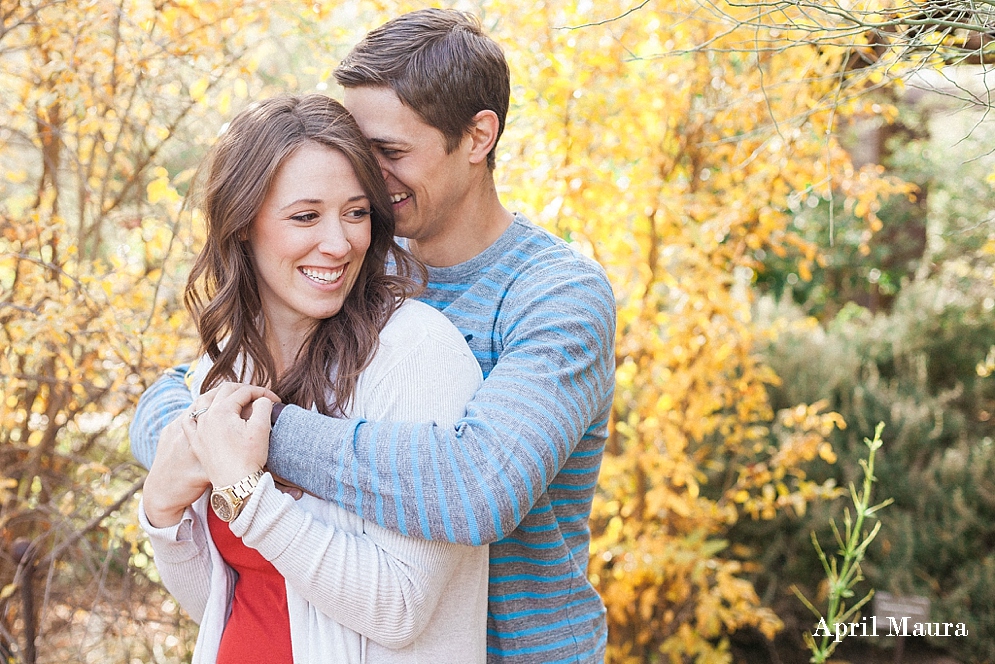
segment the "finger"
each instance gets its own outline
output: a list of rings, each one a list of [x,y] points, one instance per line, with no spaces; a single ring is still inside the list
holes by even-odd
[[[264,396],[257,399],[252,402],[252,411],[248,421],[252,425],[270,427],[270,418],[273,406],[273,401]]]
[[[295,500],[299,500],[306,491],[298,485],[275,474],[267,468],[272,476],[275,487],[284,493],[291,495]]]
[[[239,411],[259,397],[264,397],[276,403],[281,402],[281,398],[269,389],[248,384],[233,382],[225,382],[200,395],[190,407],[190,413],[201,411],[212,408],[215,403],[229,399],[234,395],[235,401],[225,406],[225,410]]]
[[[302,489],[298,487],[286,484],[274,479],[274,486],[280,491],[289,495],[296,500],[300,500],[304,493]]]
[[[224,398],[243,387],[247,387],[247,384],[236,382],[223,382],[218,385],[203,393],[195,400],[193,406],[194,410],[201,408],[208,407],[217,399]]]
[[[265,397],[275,402],[281,402],[279,396],[267,388],[246,383],[232,382],[227,382],[220,385],[217,389],[215,400],[220,399],[227,398],[236,393],[241,393],[248,389],[252,395],[252,399],[256,399],[261,397]]]
[[[195,398],[189,409],[190,413],[196,412],[205,408],[209,408],[214,401],[219,391],[220,387],[216,387],[201,394]]]
[[[242,384],[236,383],[224,382],[217,386],[200,395],[193,405],[198,409],[209,408],[217,401],[226,397],[236,390]]]
[[[250,385],[237,382],[224,382],[218,386],[215,400],[227,398],[228,396],[244,387],[254,387]]]
[[[232,412],[240,414],[244,408],[260,399],[265,399],[270,402],[270,409],[273,403],[281,401],[273,392],[265,388],[249,385],[240,384],[236,389],[229,391],[222,397],[220,393],[212,404],[212,408],[218,408],[226,412]]]
[[[281,397],[271,390],[267,388],[255,388],[261,390],[262,390],[261,396],[269,400],[273,403],[281,403],[282,401]]]
[[[186,438],[188,445],[194,450],[197,439],[196,431],[197,421],[185,414],[178,417],[182,431]]]

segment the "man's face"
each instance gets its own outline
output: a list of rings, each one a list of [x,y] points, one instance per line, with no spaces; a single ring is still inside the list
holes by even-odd
[[[474,214],[467,204],[470,170],[466,154],[467,139],[450,154],[446,154],[444,136],[439,130],[427,124],[388,87],[359,87],[345,89],[343,104],[355,118],[362,131],[372,143],[386,180],[396,218],[396,235],[414,240],[413,250],[428,249],[433,242],[440,243],[450,240],[468,214]]]

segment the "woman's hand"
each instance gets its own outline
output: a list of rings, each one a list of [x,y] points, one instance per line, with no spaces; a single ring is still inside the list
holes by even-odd
[[[198,397],[191,408],[191,413],[197,414],[197,418],[185,417],[183,425],[193,449],[213,487],[228,486],[259,470],[266,464],[269,444],[270,416],[273,404],[280,399],[268,389],[236,383],[226,383]]]
[[[199,498],[210,485],[210,481],[192,448],[183,426],[183,420],[189,420],[189,412],[182,413],[162,430],[153,464],[144,483],[143,502],[145,513],[152,526],[159,528],[169,527],[179,523],[186,508]]]

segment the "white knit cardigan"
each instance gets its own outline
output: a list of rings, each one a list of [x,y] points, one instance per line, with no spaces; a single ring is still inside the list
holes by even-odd
[[[266,472],[231,529],[247,545],[258,550],[286,579],[294,664],[316,664],[320,662],[435,664],[485,662],[488,549],[403,536],[307,494],[298,501],[275,488],[271,475]],[[407,300],[383,327],[377,354],[359,379],[349,416],[373,420],[430,421],[449,426],[463,416],[465,405],[481,382],[480,368],[458,330],[440,313],[421,302]],[[222,560],[206,527],[207,493],[185,512],[180,524],[166,528],[153,528],[140,505],[139,518],[155,550],[156,565],[165,586],[200,626],[192,664],[215,662],[237,575]],[[202,361],[195,374],[193,388],[196,395],[210,362]]]

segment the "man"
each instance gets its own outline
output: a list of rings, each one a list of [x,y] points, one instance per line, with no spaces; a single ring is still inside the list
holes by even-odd
[[[483,34],[475,18],[452,10],[430,9],[403,15],[372,31],[334,71],[345,91],[343,102],[376,149],[392,197],[399,235],[408,239],[408,248],[428,266],[429,285],[419,298],[440,310],[461,330],[480,364],[485,380],[454,429],[425,424],[330,419],[295,406],[276,407],[268,464],[275,473],[355,513],[404,534],[477,545],[490,543],[488,658],[490,662],[603,662],[607,634],[604,605],[585,576],[590,536],[587,524],[602,456],[614,385],[614,299],[603,270],[551,235],[502,207],[494,184],[495,148],[504,126],[510,94],[509,69],[499,46]],[[143,396],[131,430],[134,455],[148,467],[162,427],[192,403],[176,373],[160,380]],[[248,403],[260,393],[247,389],[231,397]],[[170,427],[162,435],[178,435],[179,427]]]

